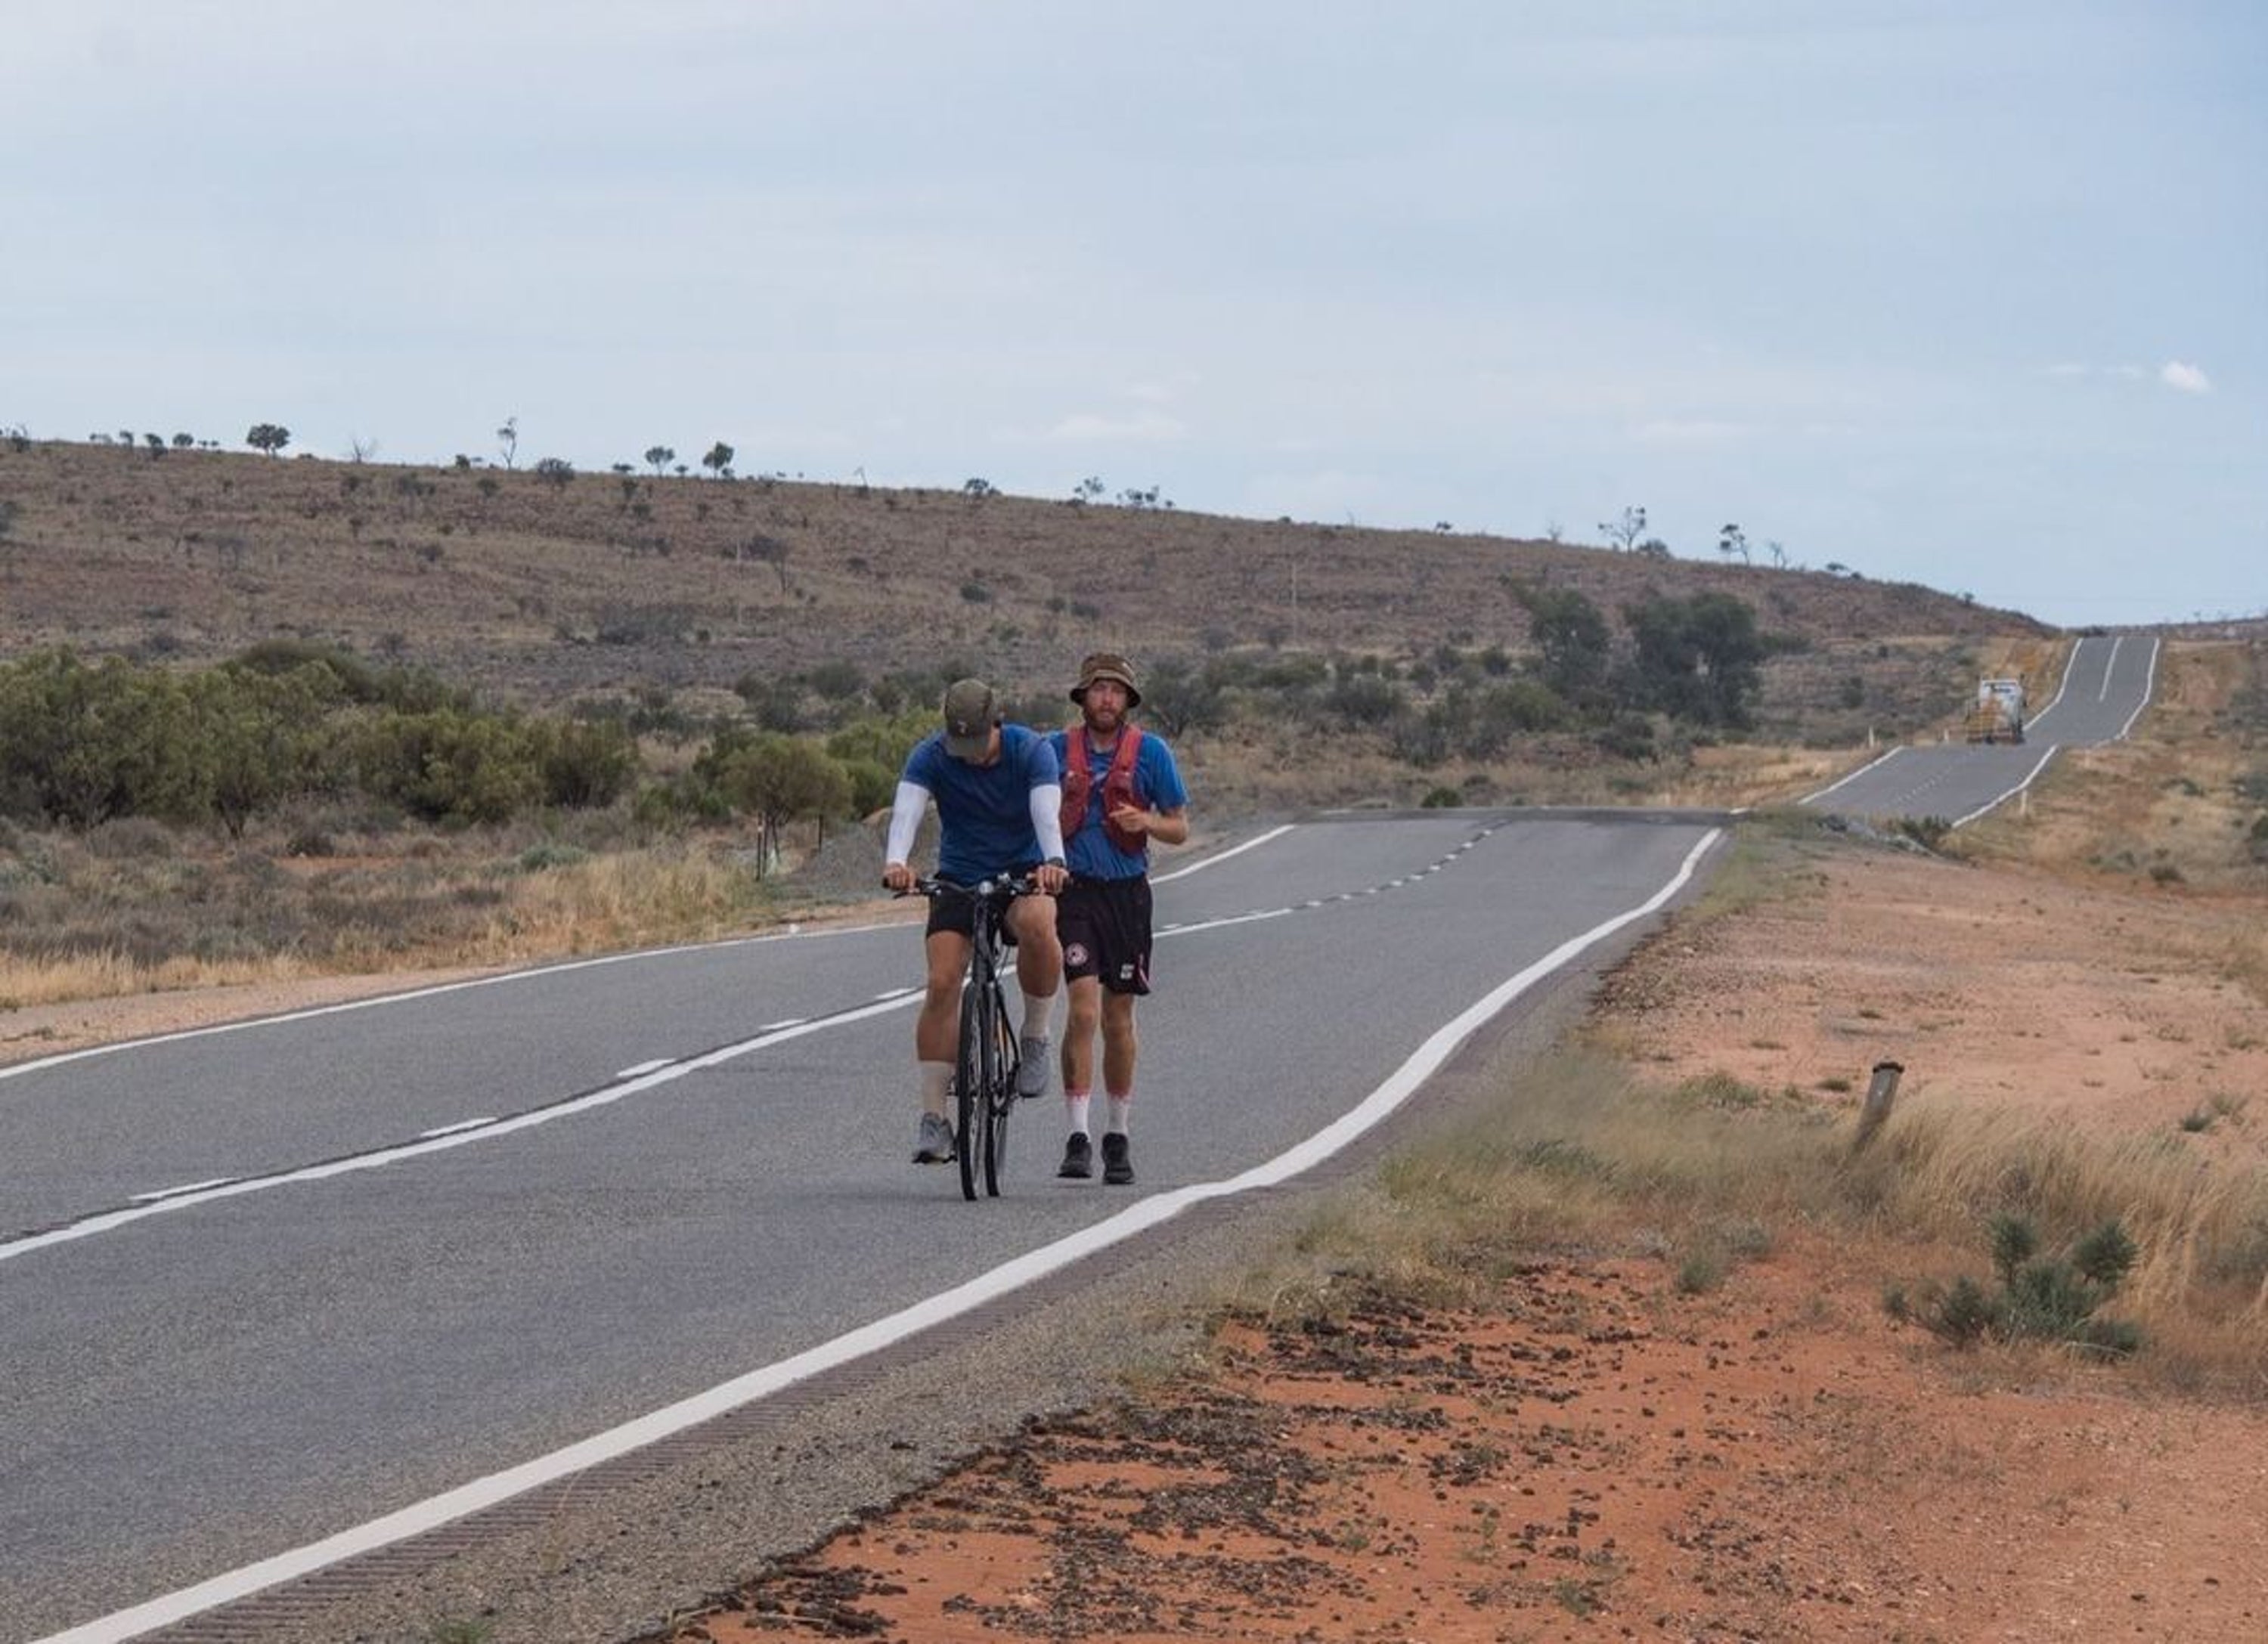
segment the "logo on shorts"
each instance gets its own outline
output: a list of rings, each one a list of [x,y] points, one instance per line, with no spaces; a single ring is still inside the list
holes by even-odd
[[[1064,955],[1064,964],[1072,966],[1080,966],[1086,965],[1089,958],[1088,951],[1083,943],[1074,942],[1065,946]]]

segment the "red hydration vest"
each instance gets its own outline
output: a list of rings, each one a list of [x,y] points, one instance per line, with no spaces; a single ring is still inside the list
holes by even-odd
[[[1133,724],[1123,724],[1103,783],[1103,827],[1111,842],[1128,855],[1140,855],[1145,847],[1147,836],[1123,829],[1110,819],[1114,811],[1123,806],[1141,804],[1135,784],[1135,769],[1143,732]],[[1061,831],[1066,841],[1086,823],[1092,789],[1091,745],[1083,722],[1068,729],[1062,784]]]

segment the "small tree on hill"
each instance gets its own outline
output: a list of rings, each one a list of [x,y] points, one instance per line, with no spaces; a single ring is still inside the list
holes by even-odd
[[[247,444],[272,457],[276,455],[291,441],[289,429],[279,424],[271,422],[254,423],[246,435]]]
[[[508,470],[514,468],[518,439],[517,417],[513,416],[506,419],[496,431],[502,457]]]
[[[650,447],[644,453],[644,460],[653,468],[656,477],[660,477],[666,467],[675,460],[676,454],[674,449],[665,445],[657,444]]]
[[[1617,520],[1600,523],[1599,528],[1609,542],[1621,551],[1629,552],[1636,548],[1645,533],[1647,521],[1646,510],[1642,506],[1624,508]]]
[[[735,453],[733,446],[719,439],[701,459],[703,466],[711,470],[717,479],[728,479],[732,477],[732,466]]]

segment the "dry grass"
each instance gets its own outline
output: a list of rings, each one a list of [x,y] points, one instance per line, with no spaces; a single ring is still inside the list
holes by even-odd
[[[777,883],[762,879],[732,840],[670,840],[593,851],[515,828],[412,836],[383,844],[341,836],[324,857],[291,855],[283,835],[225,848],[136,826],[84,836],[14,836],[15,871],[0,881],[0,1009],[154,992],[298,980],[324,976],[502,965],[731,935],[784,918],[790,906]]]
[[[1866,1152],[1853,1154],[1851,1122],[1792,1090],[1764,1091],[1722,1075],[1663,1088],[1605,1056],[1575,1053],[1522,1073],[1463,1126],[1401,1151],[1370,1180],[1336,1193],[1307,1225],[1292,1258],[1249,1275],[1236,1301],[1280,1311],[1329,1307],[1351,1272],[1426,1303],[1481,1303],[1505,1273],[1555,1250],[1605,1249],[1657,1257],[1666,1289],[1705,1289],[1794,1230],[1832,1233],[1850,1265],[1879,1273],[1886,1286],[1986,1267],[1985,1227],[1996,1212],[2023,1213],[2056,1242],[2116,1217],[2142,1247],[2141,1261],[2110,1310],[2142,1325],[2148,1346],[2123,1372],[2141,1385],[2268,1398],[2268,1174],[2250,1164],[2213,1168],[2161,1138],[2102,1140],[2052,1121],[1917,1101],[1900,1112]]]

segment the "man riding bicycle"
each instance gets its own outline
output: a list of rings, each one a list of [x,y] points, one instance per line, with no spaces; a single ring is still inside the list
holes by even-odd
[[[992,689],[982,680],[965,679],[950,686],[943,701],[944,727],[916,745],[901,773],[888,831],[883,882],[894,892],[912,890],[916,877],[907,862],[925,808],[934,799],[939,818],[939,877],[963,885],[1012,874],[1030,874],[1038,892],[1012,901],[1004,921],[1024,1000],[1020,1095],[1037,1097],[1046,1090],[1049,1013],[1063,972],[1054,897],[1067,880],[1061,833],[1059,765],[1045,738],[1024,726],[1003,723]],[[933,897],[925,933],[926,990],[915,1030],[921,1114],[915,1163],[944,1164],[954,1158],[955,1139],[946,1112],[957,1046],[959,994],[969,959],[975,909],[968,897]]]

